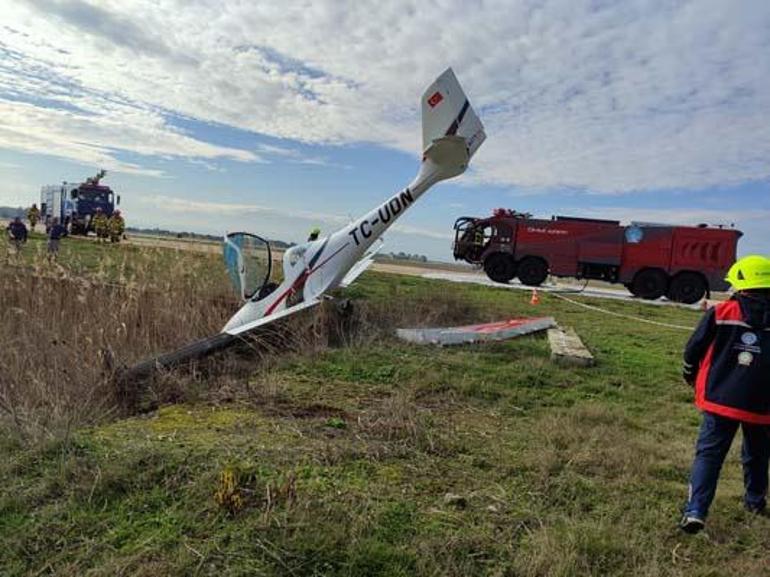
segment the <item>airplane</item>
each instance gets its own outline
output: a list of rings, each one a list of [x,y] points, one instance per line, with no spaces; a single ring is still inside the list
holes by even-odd
[[[283,278],[280,284],[271,282],[272,252],[269,243],[256,235],[243,232],[228,233],[224,240],[224,257],[232,281],[244,302],[218,335],[193,343],[179,350],[136,365],[137,372],[159,366],[167,367],[186,359],[201,356],[223,348],[247,333],[319,304],[330,291],[350,284],[369,267],[378,248],[373,248],[375,242],[430,188],[437,183],[460,175],[465,172],[471,159],[486,138],[483,125],[471,106],[452,69],[448,67],[424,92],[421,99],[422,133],[422,159],[418,173],[411,183],[363,216],[329,235],[288,248],[282,258]]]
[[[422,127],[423,153],[419,172],[411,184],[356,221],[325,237],[290,248],[283,256],[283,282],[266,290],[262,287],[254,293],[224,327],[223,332],[233,335],[239,335],[319,303],[323,295],[343,284],[348,285],[366,269],[372,258],[367,252],[374,242],[432,186],[440,181],[460,175],[465,171],[471,158],[485,140],[485,132],[479,118],[471,107],[451,67],[440,75],[424,93],[422,99]],[[239,250],[233,240],[244,233],[233,233],[226,238],[225,245],[235,251]],[[237,286],[243,287],[243,280]]]

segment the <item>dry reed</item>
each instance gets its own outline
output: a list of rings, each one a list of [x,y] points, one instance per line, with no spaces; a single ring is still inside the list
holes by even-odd
[[[27,440],[66,435],[74,426],[92,423],[104,418],[116,409],[112,376],[121,364],[134,362],[152,353],[179,346],[187,340],[217,331],[234,307],[234,299],[219,291],[201,288],[191,280],[174,282],[185,265],[184,260],[171,264],[167,278],[141,282],[142,269],[127,274],[125,260],[112,262],[106,257],[98,270],[87,277],[73,274],[69,268],[38,261],[30,268],[6,266],[0,277],[0,423]]]
[[[72,273],[80,267],[49,265],[41,258],[36,259],[32,267],[6,266],[0,276],[0,426],[27,441],[67,436],[74,427],[97,423],[116,414],[122,405],[114,376],[121,368],[157,354],[173,350],[193,340],[217,333],[238,305],[224,277],[189,273],[197,265],[195,256],[179,252],[158,275],[156,261],[162,254],[152,254],[138,265],[119,253],[107,253],[89,275]],[[203,363],[188,365],[184,371],[172,371],[158,376],[147,390],[151,405],[188,400],[201,392],[216,392],[217,386],[230,387],[233,381],[219,376],[252,373],[261,362],[289,351],[310,356],[329,346],[363,346],[391,335],[395,327],[479,321],[479,311],[456,295],[437,294],[414,297],[395,306],[387,298],[352,303],[339,299],[245,339],[239,350]]]

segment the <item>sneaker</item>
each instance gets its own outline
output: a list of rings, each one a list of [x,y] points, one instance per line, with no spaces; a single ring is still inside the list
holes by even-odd
[[[705,528],[705,522],[702,518],[698,517],[693,514],[685,513],[679,524],[679,528],[687,534],[695,534]]]

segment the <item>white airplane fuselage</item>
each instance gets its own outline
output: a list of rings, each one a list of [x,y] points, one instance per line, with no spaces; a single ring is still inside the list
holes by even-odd
[[[318,302],[324,294],[340,285],[347,274],[366,254],[374,242],[408,210],[428,189],[439,181],[451,178],[464,172],[470,159],[485,138],[483,127],[468,103],[452,72],[448,69],[423,95],[423,130],[424,150],[419,172],[412,183],[354,222],[325,237],[290,248],[283,256],[283,281],[272,293],[258,300],[248,300],[225,326],[222,331],[235,336]],[[448,108],[434,113],[433,109],[443,104]]]

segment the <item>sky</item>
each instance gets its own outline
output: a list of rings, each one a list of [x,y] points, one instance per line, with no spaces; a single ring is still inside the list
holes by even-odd
[[[119,0],[0,0],[0,205],[27,205],[38,200],[41,185],[84,180],[102,167],[109,172],[104,182],[118,192],[129,225],[219,234],[237,229],[288,241],[301,242],[315,225],[330,232],[364,213],[411,181],[420,160],[419,96],[438,74],[451,65],[486,127],[488,137],[465,175],[432,188],[386,235],[385,252],[421,253],[438,260],[451,260],[452,225],[457,216],[485,216],[499,206],[547,217],[556,214],[651,222],[733,224],[744,232],[739,253],[770,253],[770,3],[763,0],[528,0],[312,1]]]

